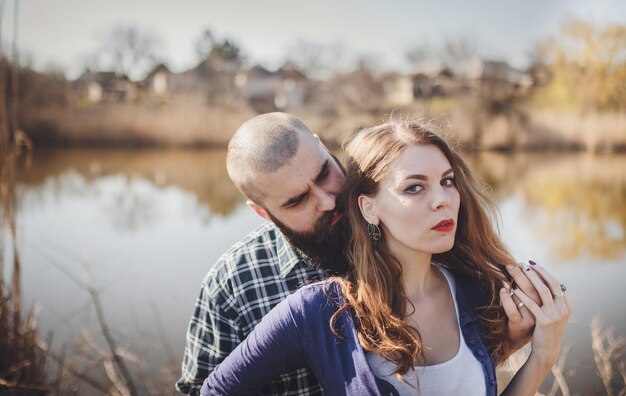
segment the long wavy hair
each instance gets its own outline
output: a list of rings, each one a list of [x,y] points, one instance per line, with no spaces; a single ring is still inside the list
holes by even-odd
[[[359,131],[343,145],[348,157],[344,215],[351,230],[351,238],[346,246],[346,255],[350,264],[350,270],[346,276],[338,280],[345,302],[332,318],[331,325],[342,312],[349,310],[356,315],[359,341],[365,350],[375,352],[397,365],[396,375],[403,375],[416,364],[423,362],[423,348],[418,330],[405,322],[409,302],[402,284],[400,263],[389,251],[384,235],[376,242],[367,234],[367,223],[360,212],[358,201],[360,195],[374,196],[378,191],[379,183],[392,163],[409,145],[433,145],[439,148],[451,164],[455,177],[455,184],[460,196],[455,243],[450,251],[433,255],[432,260],[454,273],[470,278],[491,295],[491,303],[479,309],[478,316],[484,331],[484,340],[494,363],[499,364],[507,358],[511,351],[511,345],[507,342],[505,315],[500,305],[499,290],[509,278],[504,266],[515,262],[492,226],[488,214],[497,215],[496,208],[483,192],[484,186],[442,136],[432,131],[419,122],[393,120],[386,123]]]

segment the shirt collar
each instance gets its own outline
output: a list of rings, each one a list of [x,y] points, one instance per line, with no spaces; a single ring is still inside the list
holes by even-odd
[[[462,327],[470,323],[478,320],[472,309],[468,305],[467,296],[464,287],[466,287],[466,282],[462,279],[453,275],[456,285],[456,292],[457,304],[459,308],[459,316],[460,326]]]
[[[299,262],[305,262],[285,238],[278,228],[276,228],[276,243],[277,255],[279,263],[280,276],[284,278],[290,273]]]

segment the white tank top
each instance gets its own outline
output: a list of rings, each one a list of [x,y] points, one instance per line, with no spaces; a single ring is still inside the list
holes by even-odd
[[[429,366],[414,366],[415,372],[410,371],[404,376],[405,382],[400,381],[393,373],[397,365],[384,359],[377,353],[367,352],[366,357],[369,365],[375,375],[393,385],[398,391],[401,396],[410,395],[439,395],[443,396],[459,394],[468,395],[486,395],[485,377],[481,365],[466,344],[459,325],[459,316],[456,298],[456,287],[453,277],[445,268],[437,267],[444,275],[449,285],[455,308],[460,341],[459,349],[455,356],[446,362]],[[416,379],[415,374],[419,379],[419,383]]]

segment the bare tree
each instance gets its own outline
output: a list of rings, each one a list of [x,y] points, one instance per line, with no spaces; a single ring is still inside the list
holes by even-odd
[[[239,45],[231,38],[218,39],[209,28],[205,28],[201,33],[194,41],[194,48],[199,61],[207,61],[213,67],[217,69],[235,69],[241,66],[245,60],[245,56]]]
[[[132,25],[117,25],[103,35],[100,39],[100,43],[98,51],[93,56],[90,62],[112,69],[118,73],[125,75],[131,78],[136,79],[153,67],[162,60],[160,52],[162,43],[161,39],[155,33],[141,30],[136,26]]]
[[[478,49],[476,43],[465,37],[461,37],[454,39],[448,39],[443,45],[441,51],[441,60],[456,73],[462,75],[466,73],[469,66],[470,61],[478,55]]]
[[[9,138],[6,103],[5,78],[5,74],[6,66],[2,43],[2,24],[4,13],[5,0],[0,0],[0,152],[6,149],[9,144]]]
[[[13,0],[13,27],[12,42],[11,61],[5,56],[2,44],[2,35],[0,34],[0,149],[7,149],[13,146],[14,136],[18,128],[17,121],[17,112],[18,100],[17,96],[18,88],[18,55],[17,38],[19,23],[19,0]],[[5,1],[0,1],[0,32],[2,31],[2,21],[4,14]]]
[[[416,68],[422,65],[429,60],[432,55],[431,49],[426,45],[414,45],[405,52],[405,57],[407,61],[411,67]]]
[[[210,28],[205,28],[200,34],[193,42],[193,46],[197,57],[199,61],[205,60],[208,57],[216,43],[216,40],[214,35]]]
[[[12,56],[11,79],[10,103],[11,105],[10,109],[9,136],[9,144],[14,144],[14,137],[19,127],[17,115],[18,107],[18,70],[19,66],[18,49],[17,40],[18,42],[19,16],[19,0],[14,0],[13,34],[12,41]]]
[[[340,43],[326,44],[302,39],[298,39],[295,43],[288,48],[285,57],[286,61],[293,63],[308,76],[316,78],[322,78],[327,77],[332,73],[347,67],[349,60],[348,50]]]

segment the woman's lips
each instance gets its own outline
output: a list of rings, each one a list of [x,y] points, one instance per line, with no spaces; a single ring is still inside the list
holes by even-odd
[[[449,232],[453,230],[454,228],[454,222],[452,219],[448,219],[440,222],[434,227],[432,229],[436,231],[443,232]]]

